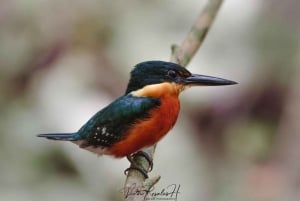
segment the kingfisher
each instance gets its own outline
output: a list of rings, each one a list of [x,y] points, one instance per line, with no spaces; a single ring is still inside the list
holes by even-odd
[[[127,157],[131,164],[131,168],[139,170],[147,178],[147,172],[136,165],[133,161],[133,155],[138,154],[144,155],[151,166],[151,170],[153,164],[150,158],[146,153],[141,151],[144,148],[149,147],[155,144],[164,137],[175,124],[180,110],[179,94],[187,88],[195,86],[210,86],[229,85],[236,84],[236,82],[221,78],[191,73],[185,68],[175,63],[160,61],[148,61],[137,64],[133,69],[124,95],[118,98],[94,115],[76,132],[72,133],[61,133],[39,134],[38,137],[44,137],[51,140],[70,141],[82,148],[99,155],[109,155],[118,158]]]

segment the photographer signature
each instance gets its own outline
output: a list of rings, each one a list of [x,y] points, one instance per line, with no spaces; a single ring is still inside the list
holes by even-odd
[[[132,185],[128,187],[123,190],[125,197],[125,199],[129,197],[130,196],[142,196],[144,199],[149,200],[172,200],[177,201],[178,196],[180,193],[180,189],[181,185],[179,184],[171,184],[165,187],[158,190],[153,187],[149,190],[146,189],[138,186],[136,184],[132,184]]]

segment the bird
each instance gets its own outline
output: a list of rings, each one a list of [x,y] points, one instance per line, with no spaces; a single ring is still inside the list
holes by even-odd
[[[150,157],[146,153],[141,150],[155,144],[163,138],[173,127],[177,120],[180,108],[179,94],[188,88],[195,86],[211,86],[230,85],[237,84],[237,82],[221,78],[197,74],[192,73],[177,63],[156,60],[142,62],[137,64],[130,73],[130,78],[125,93],[98,112],[87,121],[77,132],[69,133],[56,133],[40,134],[36,136],[53,140],[66,141],[70,141],[82,148],[99,155],[109,155],[118,158],[127,157],[132,164],[130,169],[138,169],[147,179],[147,172],[134,163],[132,158],[136,153],[145,156],[152,168],[153,164]]]

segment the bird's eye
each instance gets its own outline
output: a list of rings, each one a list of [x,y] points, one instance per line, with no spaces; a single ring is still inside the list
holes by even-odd
[[[177,77],[177,73],[173,70],[169,70],[167,74],[170,78],[176,78]]]

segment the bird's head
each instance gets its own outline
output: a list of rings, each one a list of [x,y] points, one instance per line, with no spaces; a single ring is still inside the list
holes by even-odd
[[[159,61],[148,61],[137,64],[131,72],[130,80],[127,87],[126,94],[131,93],[136,96],[151,97],[160,97],[164,95],[177,95],[186,88],[193,86],[210,86],[229,85],[236,84],[236,82],[220,78],[190,73],[187,69],[177,64],[169,62]]]

